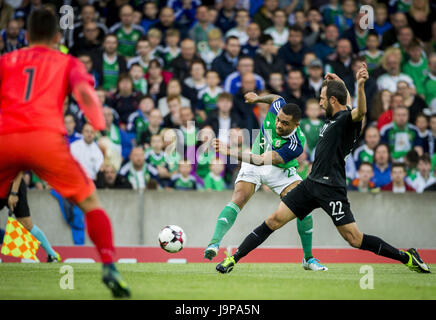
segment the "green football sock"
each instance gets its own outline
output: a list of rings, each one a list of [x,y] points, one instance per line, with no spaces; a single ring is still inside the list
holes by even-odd
[[[237,216],[241,209],[237,205],[230,201],[224,208],[221,212],[218,218],[214,233],[210,244],[220,243],[224,236],[233,225],[235,221]]]
[[[312,239],[313,225],[313,221],[312,214],[310,214],[307,216],[302,220],[297,219],[297,229],[300,236],[301,241],[303,249],[305,259],[308,260],[308,259],[313,257],[312,250]]]

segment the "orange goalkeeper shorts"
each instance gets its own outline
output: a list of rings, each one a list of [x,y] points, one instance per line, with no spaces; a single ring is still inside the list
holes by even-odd
[[[31,170],[40,178],[46,182],[64,197],[76,203],[82,202],[95,191],[95,186],[82,167],[73,157],[70,152],[69,144],[67,138],[59,133],[47,131],[31,131],[0,135],[0,198],[4,198],[7,196],[11,183],[20,171],[24,171]]]

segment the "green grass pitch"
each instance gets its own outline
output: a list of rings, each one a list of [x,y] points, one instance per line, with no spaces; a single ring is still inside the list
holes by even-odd
[[[288,299],[292,300],[299,299],[436,299],[436,274],[420,274],[409,271],[405,266],[398,264],[372,264],[375,288],[363,290],[359,287],[361,279],[365,274],[360,273],[361,264],[328,264],[329,270],[325,272],[304,271],[300,264],[238,264],[230,274],[220,274],[215,271],[215,264],[186,264],[142,263],[137,264],[118,264],[118,268],[132,288],[132,299],[186,300],[197,299],[214,300],[245,299],[249,300]],[[64,264],[37,264],[1,263],[0,268],[0,299],[110,299],[111,295],[101,282],[101,264],[71,264],[74,272],[74,290],[60,289],[61,274],[60,269]]]

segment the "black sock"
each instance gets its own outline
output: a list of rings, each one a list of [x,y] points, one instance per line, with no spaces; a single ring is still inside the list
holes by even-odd
[[[273,231],[267,226],[264,221],[263,224],[256,228],[246,237],[233,256],[236,262],[240,261],[239,260],[257,247],[264,242]]]
[[[393,247],[379,238],[375,236],[369,235],[364,234],[363,236],[362,243],[360,249],[370,251],[378,255],[390,258],[401,262],[405,264],[409,261],[409,256],[402,251]]]

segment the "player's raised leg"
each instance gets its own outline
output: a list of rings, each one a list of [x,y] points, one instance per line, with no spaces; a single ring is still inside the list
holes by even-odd
[[[216,266],[216,270],[222,273],[227,273],[232,271],[234,266],[238,261],[260,245],[276,230],[280,228],[288,222],[296,218],[295,214],[282,202],[280,202],[278,209],[272,214],[259,226],[255,229],[246,237],[233,256],[229,256],[222,262]]]
[[[204,258],[211,260],[217,255],[220,243],[225,235],[230,229],[233,225],[239,213],[252,196],[254,194],[256,185],[252,183],[244,181],[238,181],[235,186],[231,201],[225,206],[218,217],[213,236],[208,246],[205,250],[204,254]]]
[[[399,261],[406,265],[410,270],[422,273],[430,273],[430,269],[421,259],[416,249],[412,248],[406,251],[395,248],[381,239],[375,236],[364,234],[358,229],[357,224],[355,222],[339,226],[337,228],[342,237],[353,247],[358,249],[370,251],[378,255]]]
[[[299,234],[302,246],[304,257],[302,263],[303,268],[306,270],[321,271],[325,271],[329,269],[321,264],[320,260],[313,257],[312,248],[313,225],[313,221],[312,214],[310,214],[303,219],[304,220],[297,219],[296,223],[297,225],[297,230]],[[283,198],[286,194],[297,186],[301,181],[301,180],[295,182],[290,185],[281,193],[280,197]]]

